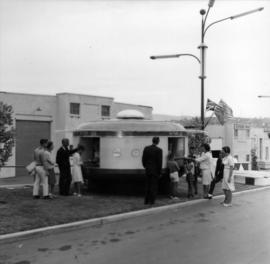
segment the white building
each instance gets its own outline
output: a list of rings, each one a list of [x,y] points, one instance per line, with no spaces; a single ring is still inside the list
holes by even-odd
[[[0,177],[9,177],[22,175],[26,173],[24,166],[32,161],[33,155],[33,149],[38,146],[40,138],[47,138],[51,140],[55,143],[55,147],[54,154],[61,143],[61,139],[65,137],[69,138],[72,144],[73,139],[72,134],[73,130],[81,124],[90,121],[115,118],[117,113],[125,109],[131,109],[138,110],[143,113],[146,119],[152,119],[152,107],[146,106],[128,104],[115,102],[112,97],[104,97],[78,94],[62,93],[56,94],[55,96],[32,94],[12,93],[0,92],[0,101],[12,106],[14,114],[14,126],[16,130],[16,137],[15,146],[13,150],[13,155],[6,164],[10,168],[2,168],[0,171]]]
[[[209,136],[212,140],[211,147],[212,145],[212,150],[219,150],[226,145],[230,147],[232,155],[246,168],[247,164],[251,169],[251,151],[254,150],[256,154],[259,168],[264,169],[269,169],[270,167],[269,151],[270,147],[270,131],[262,127],[256,127],[251,124],[240,123],[231,121],[225,124],[224,126],[220,125],[208,125],[205,130],[208,132]]]

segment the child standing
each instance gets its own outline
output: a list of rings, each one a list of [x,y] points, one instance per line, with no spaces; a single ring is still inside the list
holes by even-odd
[[[81,155],[84,150],[84,148],[82,145],[78,145],[76,152],[73,155],[73,161],[72,174],[72,178],[74,185],[74,191],[73,195],[78,195],[76,196],[81,197],[81,184],[83,183],[83,179],[81,166],[82,164]]]

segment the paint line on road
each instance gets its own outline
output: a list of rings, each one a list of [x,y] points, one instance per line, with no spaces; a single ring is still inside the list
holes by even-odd
[[[55,230],[65,229],[72,228],[85,225],[85,227],[88,227],[96,225],[102,225],[107,223],[119,221],[135,217],[157,213],[168,210],[178,209],[179,208],[193,205],[209,201],[205,199],[199,199],[197,200],[193,200],[174,204],[157,207],[153,207],[131,212],[124,213],[103,217],[85,220],[73,222],[65,224],[57,225],[30,230],[12,233],[8,234],[0,235],[0,242],[7,239],[28,237],[29,236],[36,234],[49,232]],[[244,194],[249,193],[266,190],[270,189],[270,185],[266,187],[262,187],[254,189],[246,190],[233,193],[237,196]],[[218,199],[224,196],[224,195],[213,196],[213,199]]]

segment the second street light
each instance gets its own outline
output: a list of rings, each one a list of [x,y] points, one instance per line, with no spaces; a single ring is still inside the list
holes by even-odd
[[[208,29],[215,24],[222,22],[226,20],[231,20],[257,12],[261,11],[264,9],[263,7],[252,10],[232,16],[221,19],[211,23],[207,26],[206,25],[207,18],[210,10],[213,7],[215,0],[209,0],[208,7],[207,11],[203,9],[199,10],[202,17],[201,24],[201,43],[198,48],[200,49],[200,60],[196,55],[188,53],[184,53],[168,55],[163,55],[151,56],[150,59],[161,59],[174,58],[178,58],[182,56],[190,56],[196,59],[200,64],[201,65],[200,70],[200,77],[199,75],[201,86],[201,128],[203,131],[205,127],[204,118],[204,80],[206,79],[205,66],[206,52],[207,46],[204,41],[205,37],[205,35]]]

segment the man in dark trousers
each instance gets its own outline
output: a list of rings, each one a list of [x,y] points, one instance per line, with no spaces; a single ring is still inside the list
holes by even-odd
[[[220,182],[223,178],[224,164],[223,166],[222,159],[222,153],[220,152],[217,160],[215,172],[215,176],[213,180],[211,181],[210,188],[208,194],[208,198],[211,199],[212,199],[213,195],[213,193],[216,183]]]
[[[161,175],[162,167],[162,149],[156,146],[159,144],[159,137],[155,137],[151,140],[153,144],[144,148],[142,159],[142,163],[146,173],[146,188],[145,199],[144,203],[147,204],[153,205],[155,202],[156,197],[158,189],[158,180]]]
[[[62,140],[62,147],[58,149],[56,157],[56,162],[58,165],[60,173],[59,184],[59,194],[61,195],[65,195],[65,196],[69,195],[70,186],[71,182],[71,178],[70,157],[75,151],[76,153],[76,149],[70,150],[69,147],[69,139],[65,138],[63,139]]]

